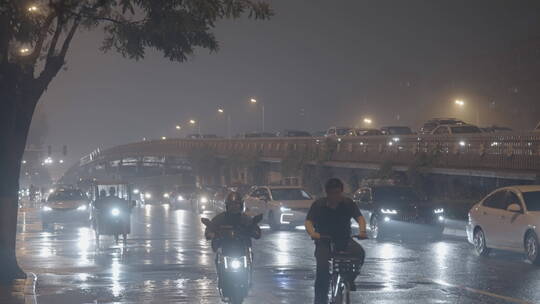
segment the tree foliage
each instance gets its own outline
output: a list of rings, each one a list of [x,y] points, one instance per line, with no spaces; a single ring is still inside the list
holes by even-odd
[[[102,47],[104,51],[114,50],[126,57],[138,60],[144,58],[148,49],[154,49],[162,52],[167,59],[180,62],[187,60],[198,47],[214,51],[218,50],[219,46],[213,31],[217,21],[224,19],[235,19],[245,15],[254,19],[267,19],[273,14],[267,3],[248,0],[33,0],[0,0],[0,77],[4,76],[8,63],[19,65],[19,71],[28,78],[37,73],[36,78],[44,87],[50,82],[64,63],[65,56],[76,33],[82,29],[92,30],[99,29],[104,31],[105,35]],[[34,71],[38,66],[42,67],[42,71]]]

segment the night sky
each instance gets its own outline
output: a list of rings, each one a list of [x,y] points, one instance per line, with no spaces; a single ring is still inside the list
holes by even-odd
[[[260,109],[248,102],[252,96],[265,103],[267,130],[278,131],[285,128],[306,129],[310,131],[323,130],[332,125],[358,125],[364,116],[372,117],[377,126],[392,124],[409,125],[416,128],[426,119],[435,116],[454,116],[474,122],[473,111],[460,112],[450,101],[457,97],[483,105],[464,89],[462,75],[476,69],[474,63],[510,50],[515,46],[540,36],[540,1],[459,1],[303,0],[271,0],[276,16],[269,21],[236,20],[219,23],[216,32],[222,49],[213,54],[201,49],[189,62],[181,64],[168,61],[158,53],[150,50],[143,61],[134,62],[114,53],[103,54],[99,50],[102,32],[83,32],[75,39],[67,59],[67,69],[59,74],[41,100],[37,116],[45,115],[47,123],[45,143],[57,147],[68,144],[71,162],[98,147],[106,147],[148,138],[183,136],[194,130],[176,131],[174,127],[177,123],[188,129],[187,120],[194,119],[200,120],[202,132],[225,135],[226,121],[216,110],[222,106],[232,117],[233,134],[260,129]],[[518,124],[509,117],[496,119],[487,114],[483,124],[499,122],[518,129],[533,128],[535,117],[521,119]],[[497,105],[508,106],[514,101],[497,97]],[[540,102],[531,102],[528,106],[537,109]],[[45,129],[40,126],[31,131],[35,133]]]

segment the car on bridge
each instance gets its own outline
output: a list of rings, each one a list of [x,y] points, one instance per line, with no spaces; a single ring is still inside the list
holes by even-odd
[[[489,255],[490,249],[499,249],[525,253],[528,260],[533,264],[540,265],[540,244],[538,239],[540,223],[540,186],[536,185],[512,186],[498,189],[489,194],[478,203],[472,207],[469,213],[469,219],[466,228],[468,241],[473,245],[476,252],[479,256]]]
[[[462,121],[455,118],[434,118],[424,123],[420,130],[420,134],[432,134],[433,130],[439,126],[440,125],[455,125],[466,124],[466,123]]]
[[[259,214],[264,214],[265,221],[269,224],[272,230],[280,230],[286,228],[292,229],[296,227],[304,224],[307,213],[314,200],[312,196],[301,187],[287,186],[255,186],[245,199],[245,203],[246,213],[251,216]]]
[[[381,131],[383,135],[413,135],[415,134],[410,127],[404,126],[385,126],[387,127],[383,127],[379,130]]]
[[[326,137],[331,138],[338,138],[348,136],[355,136],[357,135],[356,130],[355,128],[349,127],[330,127],[327,131],[325,135]]]
[[[313,137],[311,136],[313,135],[306,131],[294,130],[284,130],[282,131],[277,133],[276,136],[279,137]]]
[[[86,195],[79,189],[70,189],[60,188],[49,194],[47,201],[43,203],[41,210],[41,219],[43,230],[50,228],[51,225],[55,223],[74,223],[86,225],[90,224],[90,202]]]
[[[376,129],[359,128],[355,129],[355,136],[378,136],[383,135],[383,133],[382,131],[377,129]]]
[[[415,192],[412,187],[389,184],[380,184],[360,187],[353,195],[353,200],[357,204],[365,219],[369,228],[370,238],[377,239],[381,239],[400,236],[405,237],[410,236],[427,235],[436,239],[441,237],[443,232],[445,219],[444,214],[444,209],[440,207],[431,205],[428,201],[421,199]]]
[[[433,130],[432,134],[435,135],[453,135],[470,134],[474,134],[483,133],[481,129],[478,127],[473,125],[465,124],[451,124],[447,125],[440,125],[436,128]]]
[[[514,131],[510,128],[501,126],[494,125],[492,126],[486,127],[482,127],[481,130],[485,133],[506,133]]]

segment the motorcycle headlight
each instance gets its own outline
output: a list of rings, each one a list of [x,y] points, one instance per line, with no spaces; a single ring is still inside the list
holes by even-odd
[[[241,263],[240,261],[235,259],[236,260],[232,260],[230,264],[231,268],[234,269],[239,269],[241,267]]]
[[[146,192],[144,196],[146,199],[149,199],[153,196],[148,192]]]
[[[120,214],[120,210],[117,208],[113,208],[111,211],[111,215],[114,216],[119,216]]]
[[[139,194],[140,192],[140,190],[138,189],[134,189],[133,192],[135,194]]]
[[[444,213],[444,209],[443,208],[439,208],[434,210],[434,214],[440,214]]]
[[[80,211],[86,211],[87,210],[87,206],[86,205],[82,205],[78,207],[77,210]]]
[[[398,213],[397,210],[393,209],[381,209],[381,211],[380,209],[381,213],[386,214],[396,214]]]
[[[52,208],[48,206],[45,206],[41,209],[46,212],[51,211],[52,211]]]
[[[203,197],[200,198],[200,202],[203,203],[207,203],[208,202],[208,198],[203,196]]]
[[[181,195],[180,194],[177,198],[178,201],[183,201],[184,199],[185,198]]]
[[[163,196],[164,198],[168,198],[171,196],[167,193],[164,193]]]
[[[280,209],[281,212],[284,212],[291,211],[291,208],[289,208],[281,206]]]

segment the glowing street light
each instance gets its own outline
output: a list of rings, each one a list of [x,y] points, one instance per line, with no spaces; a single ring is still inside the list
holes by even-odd
[[[193,125],[196,124],[196,121],[192,119],[188,122]]]
[[[30,6],[28,8],[29,13],[30,12],[36,12],[38,11],[38,7],[34,5]]]
[[[462,107],[466,104],[465,103],[463,100],[457,99],[454,103],[459,106]]]
[[[264,103],[261,103],[262,119],[261,123],[262,127],[262,132],[266,131],[265,130],[265,110]],[[251,98],[250,101],[250,103],[255,104],[259,103],[257,99],[253,98]]]
[[[19,52],[24,55],[28,54],[30,51],[30,49],[28,48],[21,48]]]
[[[162,140],[166,140],[168,138],[164,136],[161,137]]]
[[[480,124],[480,111],[478,103],[477,105],[476,103],[474,107],[476,111],[476,125],[479,126]],[[454,104],[461,108],[465,108],[466,104],[466,103],[464,100],[460,99],[456,99],[454,102]]]
[[[363,120],[364,124],[369,125],[371,125],[373,121],[372,120],[371,118],[364,118]]]
[[[181,130],[181,126],[180,125],[176,125],[175,128],[177,130]]]
[[[200,121],[194,120],[195,119],[190,119],[189,122],[194,128],[196,124],[197,125],[198,131],[199,136],[201,136],[201,130]]]
[[[227,137],[230,138],[231,138],[231,116],[228,112],[227,114]],[[222,108],[218,108],[218,113],[220,114],[224,114],[225,112],[226,111]]]

